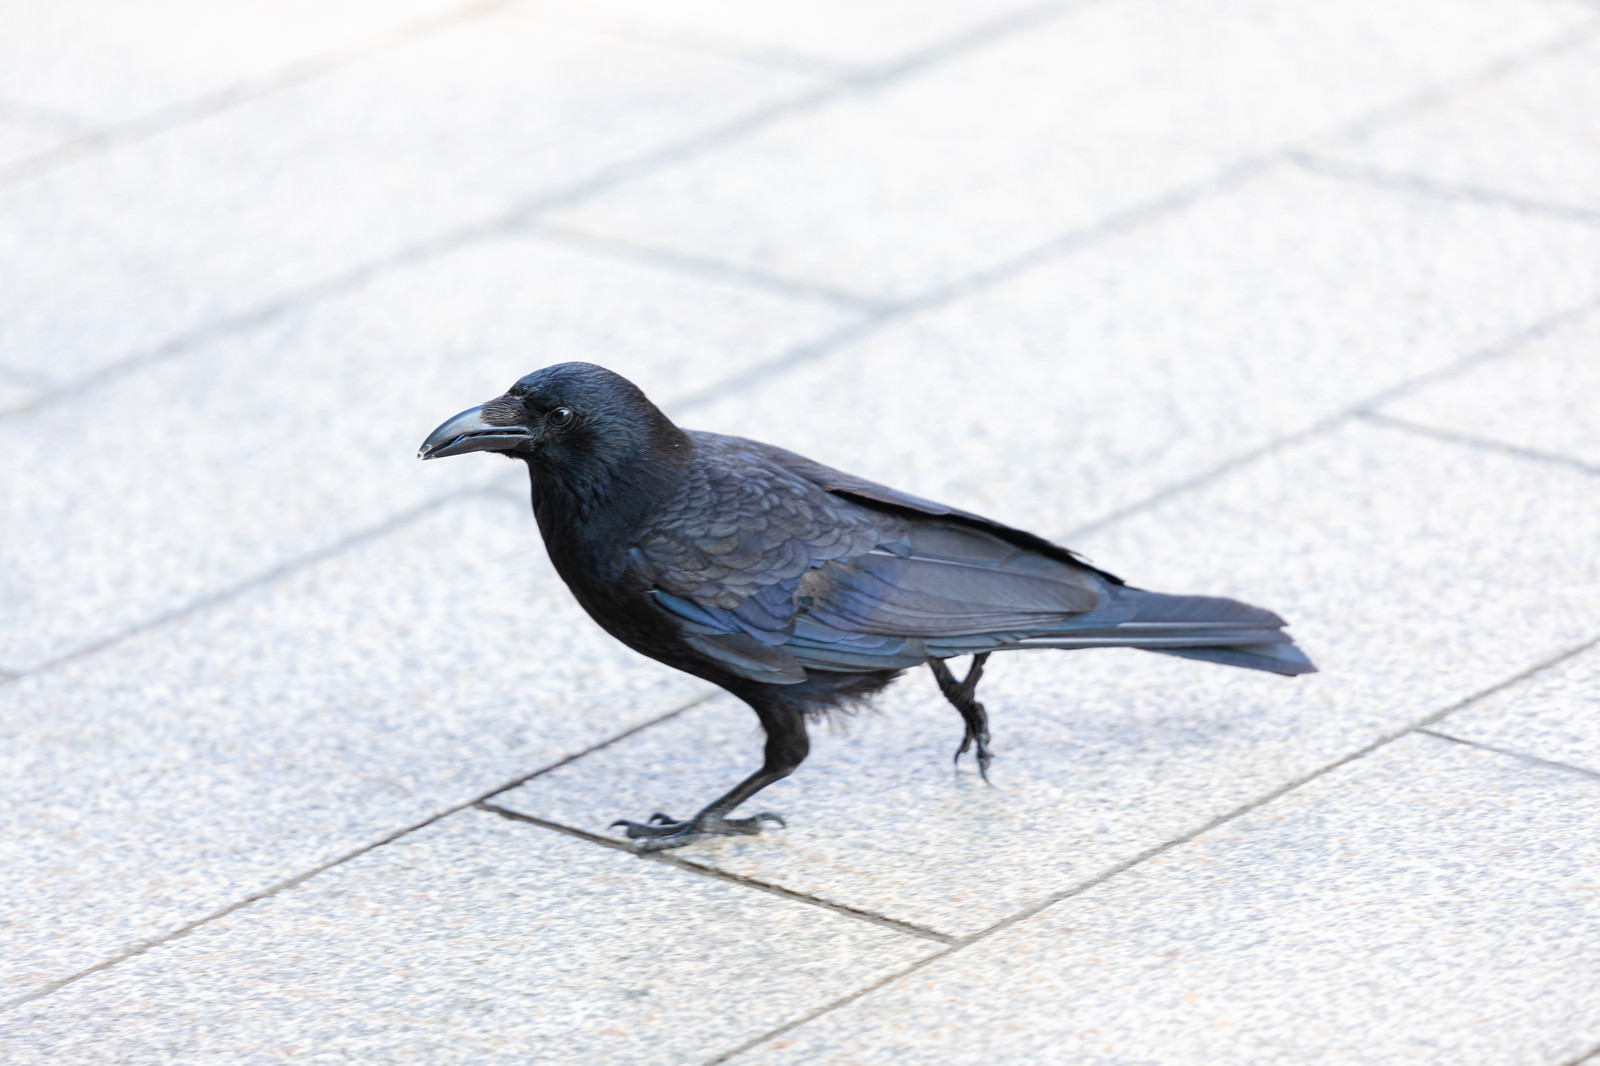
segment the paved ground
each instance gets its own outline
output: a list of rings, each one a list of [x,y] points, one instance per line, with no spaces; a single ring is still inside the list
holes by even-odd
[[[0,1056],[8,1062],[617,1062],[1600,1063],[1600,6],[1575,0],[1221,0],[648,2],[54,0],[0,11]],[[754,719],[729,699],[618,648],[578,612],[543,558],[517,468],[483,456],[419,465],[414,448],[435,423],[540,365],[580,357],[630,375],[685,424],[751,434],[1061,539],[1142,585],[1241,596],[1282,610],[1325,672],[1296,682],[1128,652],[1015,656],[991,664],[995,787],[949,764],[959,725],[924,675],[906,679],[766,798],[790,829],[641,859],[605,834],[611,818],[694,808],[755,764]]]

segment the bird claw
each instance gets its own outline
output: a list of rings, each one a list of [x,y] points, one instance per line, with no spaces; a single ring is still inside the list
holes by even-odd
[[[786,821],[774,812],[761,812],[748,818],[728,819],[718,815],[707,816],[703,814],[687,821],[676,821],[658,811],[645,823],[622,820],[614,821],[608,828],[624,828],[626,836],[635,842],[639,851],[654,851],[680,847],[698,840],[730,835],[755,835],[761,833],[764,820],[786,828]]]
[[[988,746],[989,737],[986,730],[978,734],[968,728],[953,758],[953,762],[959,765],[961,756],[976,745],[975,759],[982,778],[986,784],[992,784],[988,777],[988,770],[994,757]]]

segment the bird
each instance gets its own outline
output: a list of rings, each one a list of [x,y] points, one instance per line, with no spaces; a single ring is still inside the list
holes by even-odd
[[[721,687],[750,706],[765,732],[762,766],[688,819],[657,812],[644,821],[614,821],[639,850],[654,851],[721,836],[756,834],[785,820],[773,811],[732,818],[731,812],[769,785],[792,774],[809,754],[807,721],[856,710],[906,670],[926,665],[965,725],[954,760],[970,751],[986,782],[993,759],[988,714],[975,692],[991,653],[1010,650],[1124,647],[1291,676],[1316,672],[1277,614],[1232,599],[1144,591],[1038,535],[849,474],[773,445],[735,436],[679,428],[628,379],[595,364],[569,361],[529,373],[499,397],[451,417],[427,436],[418,453],[425,460],[481,451],[500,453],[527,465],[534,515],[552,565],[583,609],[610,635],[639,653]],[[972,661],[959,679],[947,662],[967,655]]]

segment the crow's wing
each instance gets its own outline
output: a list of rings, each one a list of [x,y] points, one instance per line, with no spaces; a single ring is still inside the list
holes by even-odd
[[[1000,646],[1093,612],[1099,625],[1107,580],[1056,545],[1050,556],[1000,534],[1006,527],[862,481],[758,443],[710,434],[694,434],[698,458],[678,498],[658,515],[633,549],[632,564],[653,586],[653,596],[692,647],[743,677],[774,683],[798,683],[809,669],[855,673],[917,665],[932,655],[946,656]],[[845,483],[833,488],[809,474],[819,471]]]

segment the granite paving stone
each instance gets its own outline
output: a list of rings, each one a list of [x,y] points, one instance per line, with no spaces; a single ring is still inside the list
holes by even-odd
[[[1569,1061],[1599,1041],[1600,903],[1592,873],[1600,858],[1600,785],[1591,780],[1424,736],[1399,741],[960,952],[955,953],[733,1059],[742,1063],[877,1063],[894,1061],[1088,1063],[1472,1062],[1541,1064]]]
[[[536,7],[514,6],[351,63],[337,71],[54,172],[10,185],[0,212],[0,346],[7,361],[71,381],[229,316],[249,312],[438,238],[499,220],[518,205],[811,88],[811,76],[598,32],[541,18]]]
[[[0,15],[0,98],[73,116],[101,127],[137,118],[334,51],[348,50],[394,29],[475,6],[456,0],[241,0],[220,6],[201,0],[147,0],[110,4],[95,0],[55,0],[40,4],[8,4]]]
[[[1453,96],[1402,120],[1382,124],[1362,134],[1317,145],[1318,155],[1368,165],[1386,174],[1409,175],[1451,185],[1505,194],[1536,204],[1600,213],[1600,97],[1600,42],[1592,39],[1540,62],[1528,64],[1471,92]]]
[[[1436,731],[1461,739],[1573,766],[1600,776],[1600,650],[1589,650],[1449,715],[1433,727]]]
[[[907,318],[758,387],[682,416],[684,424],[759,437],[874,479],[1031,528],[1066,533],[1424,374],[1501,343],[1555,314],[1600,299],[1600,230],[1574,221],[1533,218],[1512,209],[1441,200],[1326,178],[1285,165],[1165,218],[1058,257],[973,296]],[[1575,390],[1568,401],[1579,411],[1585,398]]]
[[[1407,393],[1382,406],[1379,412],[1451,433],[1497,442],[1586,463],[1600,472],[1600,368],[1600,315],[1589,315],[1498,359],[1487,361],[1441,381]]]
[[[951,772],[960,721],[924,677],[898,685],[840,736],[816,728],[811,760],[749,805],[783,814],[789,826],[762,836],[695,843],[679,853],[693,861],[957,936],[974,933],[1546,659],[1600,634],[1600,558],[1590,549],[1600,498],[1584,473],[1385,429],[1351,426],[1273,454],[1107,528],[1074,545],[1137,585],[1169,591],[1232,595],[1279,610],[1323,673],[1293,681],[1130,651],[1002,656],[991,662],[980,694],[990,711],[996,758],[987,789],[968,766]],[[600,834],[614,818],[693,812],[758,764],[755,718],[728,699],[697,709],[532,781],[494,801],[522,813]],[[1475,620],[1490,602],[1508,625],[1482,626]]]
[[[318,876],[303,884],[0,1019],[0,1054],[9,1062],[137,1063],[254,1061],[692,1063],[756,1037],[778,1024],[880,980],[941,946],[821,909],[593,846],[560,834],[468,810]]]
[[[67,664],[0,685],[0,867],[0,1002],[82,969],[692,701],[707,687],[625,650],[583,615],[545,561],[526,503],[476,495],[310,567]]]
[[[665,5],[646,0],[570,0],[554,5],[556,9],[594,19],[599,23],[635,32],[668,35],[665,39],[743,52],[768,61],[831,66],[857,71],[898,61],[1034,13],[1047,17],[1051,9],[1069,10],[1078,4],[1067,2],[1052,4],[1029,0],[816,0],[802,4],[753,4],[732,0],[691,0]]]
[[[62,142],[66,138],[61,134],[38,128],[32,125],[9,120],[0,114],[0,168],[37,154]]]
[[[387,275],[349,292],[0,422],[0,448],[8,457],[0,497],[0,600],[15,609],[0,613],[0,669],[28,669],[366,529],[448,491],[499,477],[525,495],[525,477],[502,459],[480,457],[421,465],[414,456],[426,432],[457,411],[499,394],[519,376],[543,364],[570,359],[600,359],[668,399],[854,320],[834,307],[603,257],[526,238],[484,242]]]
[[[36,382],[19,375],[0,368],[0,416],[14,411],[34,401],[40,395],[40,388]]]
[[[1122,0],[1088,5],[1068,16],[908,78],[851,96],[591,197],[551,216],[560,224],[615,238],[701,255],[882,298],[911,298],[1009,260],[1059,237],[1219,174],[1244,160],[1325,131],[1495,59],[1538,45],[1595,19],[1587,5],[1495,0],[1465,6],[1445,0],[1356,0],[1333,7],[1235,0],[1197,6],[1174,0]]]

